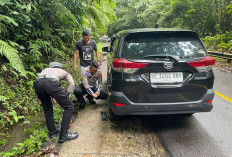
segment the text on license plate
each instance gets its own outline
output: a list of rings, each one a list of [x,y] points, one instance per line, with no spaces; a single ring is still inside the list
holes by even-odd
[[[165,73],[150,73],[150,77],[151,83],[179,83],[183,82],[183,73],[181,72],[169,72]]]

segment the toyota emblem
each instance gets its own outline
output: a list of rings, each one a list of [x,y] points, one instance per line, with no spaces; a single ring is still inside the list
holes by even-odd
[[[165,62],[164,64],[164,68],[167,69],[172,69],[173,67],[173,63],[171,62]]]

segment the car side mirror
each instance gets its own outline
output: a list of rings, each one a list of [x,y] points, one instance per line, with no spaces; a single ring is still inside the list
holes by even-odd
[[[107,52],[111,52],[113,50],[108,47],[104,47],[103,46],[102,51]]]

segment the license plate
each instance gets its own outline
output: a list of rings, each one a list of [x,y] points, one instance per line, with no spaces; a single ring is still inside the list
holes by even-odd
[[[151,83],[182,83],[183,81],[183,73],[181,72],[169,72],[165,73],[150,73],[150,77]]]

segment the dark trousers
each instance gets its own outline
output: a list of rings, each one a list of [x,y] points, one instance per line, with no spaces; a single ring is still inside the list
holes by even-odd
[[[62,88],[59,82],[60,81],[54,81],[53,79],[49,79],[45,78],[46,79],[37,79],[34,83],[34,85],[35,91],[42,104],[44,110],[47,126],[48,129],[50,133],[56,130],[54,121],[53,116],[53,108],[51,100],[51,97],[55,98],[55,99],[60,105],[64,110],[63,116],[61,124],[61,134],[66,134],[68,129],[69,129],[69,126],[71,119],[74,107],[73,103],[69,97],[67,96],[67,92]]]
[[[87,92],[85,88],[82,83],[78,86],[77,85],[74,91],[74,93],[77,99],[81,102],[85,101],[83,97],[85,95],[83,94],[88,94],[88,96],[90,96]],[[103,100],[107,99],[108,95],[107,97],[107,94],[103,91],[101,89],[100,94],[96,99],[103,99]],[[97,90],[97,89],[98,88],[94,87],[90,89],[95,93]]]

